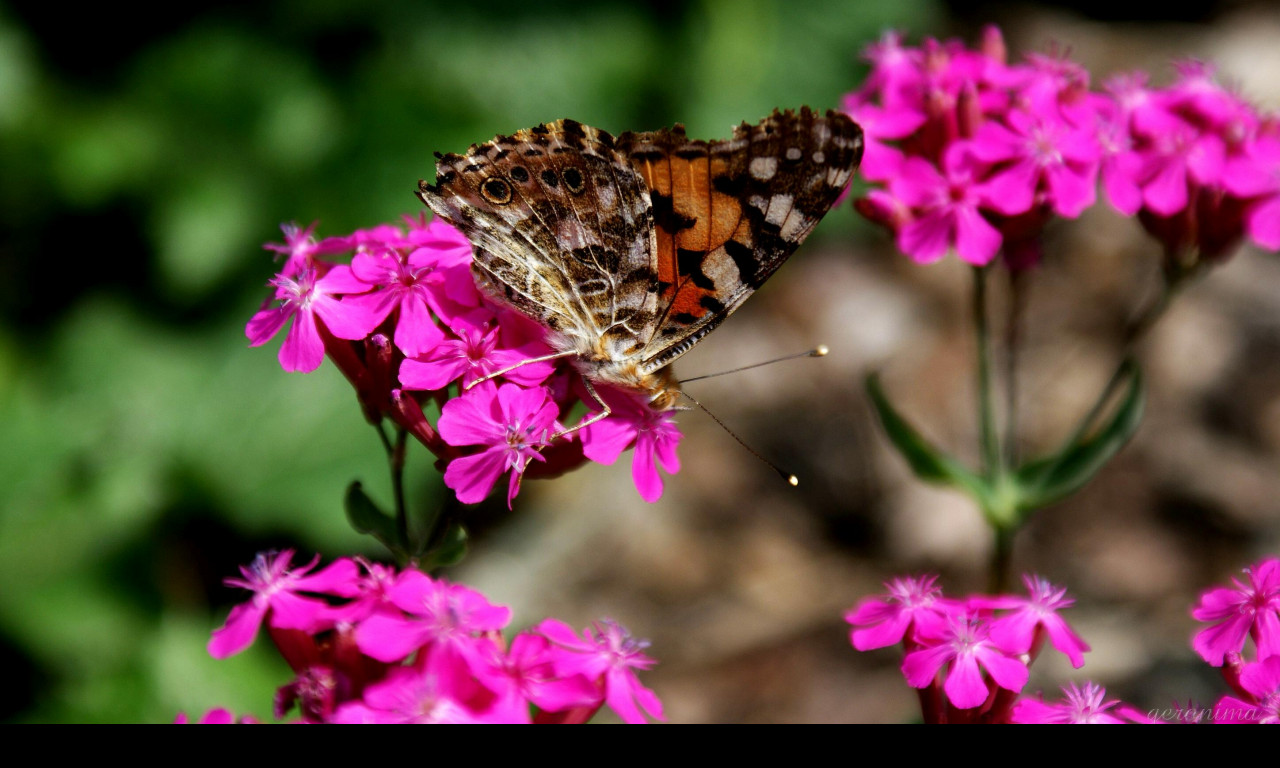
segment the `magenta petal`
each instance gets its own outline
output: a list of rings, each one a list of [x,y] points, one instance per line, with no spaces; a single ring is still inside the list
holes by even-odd
[[[999,250],[1002,242],[1002,237],[997,229],[988,222],[975,208],[957,207],[955,211],[955,221],[957,236],[956,249],[959,256],[969,263],[980,266],[989,262]]]
[[[315,312],[324,323],[325,327],[337,338],[349,340],[359,340],[365,338],[379,323],[372,317],[364,306],[353,302],[342,302],[328,296],[317,296],[313,301],[312,306]]]
[[[947,646],[942,645],[918,650],[907,654],[903,661],[901,669],[909,685],[916,688],[924,688],[933,683],[938,671],[952,657],[952,650]]]
[[[309,372],[318,368],[324,359],[324,347],[315,323],[314,315],[306,311],[296,313],[294,321],[278,354],[278,358],[284,370],[292,372]]]
[[[637,450],[634,453],[632,467],[633,481],[640,495],[646,502],[653,503],[659,500],[663,492],[663,481],[655,465],[653,453],[648,450],[640,450],[641,446],[637,446]]]
[[[1067,218],[1076,218],[1096,201],[1096,186],[1094,178],[1088,174],[1082,175],[1065,165],[1051,166],[1046,170],[1047,180],[1052,197],[1053,209],[1060,215]]]
[[[951,703],[959,709],[969,709],[980,705],[985,702],[989,692],[976,660],[972,656],[963,655],[955,659],[944,684],[944,690]]]
[[[1201,184],[1210,185],[1215,185],[1221,180],[1225,163],[1225,146],[1218,137],[1209,134],[1203,136],[1197,141],[1187,157],[1187,168],[1191,176]]]
[[[399,661],[408,657],[424,642],[425,638],[421,627],[412,622],[379,614],[375,614],[360,624],[356,630],[356,644],[360,651],[371,658],[388,663]]]
[[[587,427],[582,432],[583,454],[592,461],[606,465],[611,465],[623,451],[631,445],[637,434],[635,425],[624,417],[612,416]]]
[[[500,475],[507,470],[505,448],[491,448],[478,454],[457,458],[450,462],[444,474],[445,485],[456,492],[458,500],[464,503],[478,503],[487,497]]]
[[[1129,216],[1135,215],[1142,205],[1142,197],[1141,190],[1134,179],[1134,175],[1119,162],[1120,158],[1113,158],[1112,162],[1104,162],[1101,169],[1102,183],[1107,196],[1113,207],[1122,214]]]
[[[495,387],[489,382],[479,385],[457,397],[450,400],[444,405],[438,424],[440,435],[451,445],[457,446],[494,444],[500,441],[505,442],[506,431],[504,426],[498,422],[498,416],[495,412]]]
[[[911,621],[911,614],[902,610],[886,620],[873,626],[860,629],[856,629],[851,632],[851,641],[854,648],[860,651],[864,651],[892,646],[902,640]]]
[[[1020,692],[1027,682],[1029,675],[1029,669],[1020,661],[1006,656],[991,648],[979,648],[975,652],[982,665],[1000,687],[1016,692]]]
[[[1158,166],[1157,174],[1143,187],[1143,197],[1146,205],[1159,215],[1171,216],[1187,207],[1188,195],[1185,164],[1177,159],[1170,158]]]
[[[1034,161],[1027,159],[1015,163],[993,177],[983,184],[982,191],[984,202],[987,206],[1005,215],[1015,215],[1028,211],[1033,205],[1040,172],[1039,168]]]
[[[1256,243],[1262,247],[1273,251],[1280,250],[1280,194],[1268,200],[1257,205],[1250,209],[1247,214],[1246,223],[1249,233]]]
[[[331,295],[360,294],[371,290],[372,286],[356,277],[349,265],[336,265],[316,282],[316,288],[321,290],[324,294]]]
[[[1045,618],[1044,625],[1053,647],[1068,657],[1073,667],[1077,669],[1081,668],[1084,663],[1083,653],[1090,650],[1090,646],[1072,630],[1061,618],[1055,616]]]
[[[223,659],[240,652],[253,643],[266,612],[266,606],[257,604],[256,600],[234,606],[226,622],[221,628],[214,630],[206,649],[213,658]]]
[[[433,391],[441,389],[457,379],[470,367],[464,353],[458,349],[460,342],[446,340],[426,355],[426,360],[417,360],[407,359],[402,362],[399,372],[399,379],[404,389]]]
[[[407,357],[415,357],[428,353],[446,338],[444,333],[434,320],[425,302],[414,292],[405,295],[400,305],[401,311],[394,335],[395,345],[404,352]]]
[[[909,223],[899,231],[897,239],[899,249],[919,263],[931,263],[939,260],[945,255],[950,245],[953,217],[950,213],[940,210],[934,210]]]
[[[246,336],[251,342],[250,346],[254,347],[262,345],[275,336],[286,321],[296,309],[290,306],[267,307],[261,310],[254,315],[246,326]]]

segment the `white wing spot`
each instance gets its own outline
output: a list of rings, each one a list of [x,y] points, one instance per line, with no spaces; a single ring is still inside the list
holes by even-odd
[[[813,162],[817,164],[821,164],[825,162],[825,155],[820,149],[812,154],[812,158]]]
[[[786,152],[786,158],[791,161],[796,161],[800,159],[802,155],[802,151],[796,147],[791,147]]]
[[[752,176],[757,179],[764,181],[770,179],[776,173],[777,167],[777,159],[774,157],[758,157],[752,159],[750,163],[749,170]]]

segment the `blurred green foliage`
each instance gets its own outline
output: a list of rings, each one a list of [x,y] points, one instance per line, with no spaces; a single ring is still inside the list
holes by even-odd
[[[200,2],[144,11],[109,4],[70,11],[55,4],[0,4],[0,425],[0,652],[7,671],[4,719],[24,721],[158,721],[220,705],[259,714],[285,676],[283,664],[261,648],[222,663],[207,658],[203,645],[235,595],[217,585],[261,548],[292,546],[333,556],[378,550],[348,529],[340,507],[346,483],[359,477],[376,499],[389,497],[381,447],[362,419],[349,386],[330,365],[310,377],[283,374],[270,347],[249,351],[241,328],[263,297],[272,262],[261,248],[284,220],[321,221],[321,233],[334,234],[419,212],[414,183],[434,169],[431,155],[539,122],[568,116],[614,132],[685,122],[691,134],[712,139],[779,106],[834,107],[862,74],[856,53],[887,26],[928,33],[939,12],[926,0],[880,3],[716,0],[687,4],[500,3],[491,5],[279,1],[235,7]],[[440,479],[419,450],[410,469],[417,501],[438,493]]]

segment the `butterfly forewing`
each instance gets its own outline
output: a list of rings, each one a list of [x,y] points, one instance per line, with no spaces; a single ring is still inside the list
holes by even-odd
[[[643,370],[654,371],[670,363],[718,325],[767,279],[804,239],[844,190],[862,154],[862,131],[846,116],[832,112],[823,117],[804,107],[799,113],[777,112],[754,126],[740,125],[729,140],[710,142],[689,141],[681,129],[622,135],[617,142],[650,187],[658,242],[659,318],[643,351]]]

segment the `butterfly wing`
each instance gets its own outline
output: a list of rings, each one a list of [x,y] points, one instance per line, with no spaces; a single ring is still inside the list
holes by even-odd
[[[476,247],[474,270],[480,282],[499,298],[567,338],[566,347],[583,354],[594,351],[616,360],[636,355],[656,318],[658,282],[651,255],[655,247],[652,210],[644,181],[617,150],[611,135],[571,120],[560,120],[472,146],[465,156],[452,154],[439,157],[435,185],[419,182],[419,196],[439,216],[465,231]]]
[[[682,355],[737,308],[790,256],[845,189],[862,157],[863,131],[846,115],[829,111],[824,117],[806,107],[797,112],[775,112],[753,127],[742,123],[728,140],[710,142],[689,140],[681,127],[654,132],[621,134],[616,143],[648,186],[655,224],[654,270],[658,277],[657,317],[641,352],[641,371],[655,372]]]

